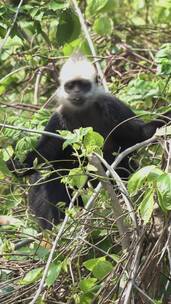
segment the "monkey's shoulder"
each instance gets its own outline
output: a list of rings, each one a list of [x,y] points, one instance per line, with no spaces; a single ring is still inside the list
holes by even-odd
[[[55,111],[51,116],[48,122],[48,123],[45,128],[45,131],[55,132],[57,130],[66,129],[66,123],[64,118],[62,114],[63,113],[61,113],[57,111]]]
[[[115,96],[112,95],[108,93],[103,93],[98,96],[96,102],[97,106],[100,107],[101,110],[103,115],[111,116],[116,117],[119,119],[123,119],[131,117],[135,115],[131,109],[123,102]]]

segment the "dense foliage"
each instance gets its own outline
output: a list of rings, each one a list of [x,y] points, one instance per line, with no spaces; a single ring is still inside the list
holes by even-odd
[[[35,303],[73,303],[77,304],[102,303],[129,303],[129,295],[134,303],[169,303],[170,290],[171,254],[169,245],[170,239],[171,182],[169,127],[166,134],[166,130],[159,130],[157,134],[159,141],[158,145],[150,144],[136,151],[136,156],[140,161],[140,169],[127,181],[120,181],[116,186],[116,193],[112,194],[103,186],[91,210],[80,210],[77,206],[65,211],[68,219],[62,231],[62,223],[56,226],[51,232],[41,231],[36,222],[28,212],[27,201],[28,181],[14,177],[7,168],[5,163],[15,151],[18,158],[22,161],[27,152],[33,148],[39,136],[23,129],[37,130],[42,131],[57,104],[53,96],[58,84],[58,75],[62,62],[75,50],[79,49],[93,60],[100,63],[110,91],[126,103],[140,116],[146,121],[170,109],[171,87],[171,45],[170,36],[171,14],[171,2],[167,0],[97,0],[77,1],[84,17],[98,56],[93,59],[90,48],[83,31],[73,1],[65,0],[14,0],[2,0],[0,4],[0,119],[1,126],[0,141],[0,219],[9,221],[9,225],[0,227],[0,302],[5,304],[16,303],[31,303],[43,275],[44,269],[52,249],[54,238],[58,235],[57,245],[45,278],[45,283]],[[80,164],[79,168],[73,170],[62,180],[65,184],[81,194],[85,205],[93,193],[93,188],[83,189],[88,175],[99,176],[98,169],[91,158],[93,151],[102,157],[103,138],[90,128],[77,130],[75,133],[61,132],[66,139],[64,146],[72,145]],[[115,194],[124,211],[123,222],[126,236],[121,237],[112,199]],[[127,201],[131,202],[133,208],[129,215],[127,208]],[[81,161],[85,157],[91,161],[87,164]],[[134,222],[131,212],[135,215],[136,221]],[[13,125],[14,129],[8,128],[7,125]],[[132,241],[131,246],[126,245]]]

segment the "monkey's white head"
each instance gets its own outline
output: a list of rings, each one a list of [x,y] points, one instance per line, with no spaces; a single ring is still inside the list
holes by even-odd
[[[61,69],[59,77],[60,85],[56,93],[57,98],[59,104],[81,110],[86,108],[92,104],[96,97],[99,90],[97,83],[97,74],[95,69],[92,63],[86,59],[83,55],[76,53],[72,57],[68,59]]]
[[[96,75],[97,77],[96,71],[92,63],[85,58],[82,54],[78,53],[76,53],[66,61],[66,62],[63,66],[60,72],[60,76],[59,77],[60,83],[65,83],[73,80],[74,79],[83,79],[83,78],[93,82],[96,81]]]

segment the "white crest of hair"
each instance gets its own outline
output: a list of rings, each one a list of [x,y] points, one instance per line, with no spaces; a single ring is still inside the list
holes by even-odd
[[[104,89],[100,86],[97,85],[96,80],[96,76],[97,74],[95,69],[92,63],[88,60],[81,54],[80,53],[76,53],[70,57],[66,62],[61,69],[59,77],[60,85],[56,92],[55,96],[57,101],[57,111],[60,111],[65,107],[75,110],[83,110],[91,105],[96,99],[98,95],[103,93]],[[75,80],[80,80],[82,79],[89,80],[91,83],[91,89],[89,92],[85,93],[85,97],[87,101],[82,107],[82,108],[76,106],[70,103],[68,99],[69,97],[67,92],[65,91],[64,86],[67,82]]]
[[[96,72],[95,68],[91,62],[81,54],[79,53],[75,53],[69,58],[63,66],[60,72],[59,79],[61,83],[61,84],[65,82],[65,83],[74,79],[81,79],[83,78],[91,81],[95,81],[96,77]]]

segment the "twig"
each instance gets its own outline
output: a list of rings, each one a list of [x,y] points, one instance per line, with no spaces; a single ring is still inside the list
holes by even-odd
[[[168,155],[167,156],[167,160],[166,165],[165,172],[170,173],[171,171],[171,140],[169,140],[165,142],[166,149],[165,149]]]
[[[29,66],[25,66],[21,67],[17,69],[12,71],[8,74],[4,76],[4,77],[0,79],[0,84],[4,82],[3,81],[7,79],[7,78],[20,71],[21,70],[29,69],[31,67]]]
[[[59,240],[63,233],[66,225],[68,221],[70,215],[66,214],[63,222],[55,239],[51,250],[45,267],[42,278],[40,282],[39,287],[33,299],[30,303],[31,304],[35,304],[37,300],[43,289],[46,277],[48,273],[49,268],[52,261],[55,250]],[[76,199],[79,194],[79,191],[77,191],[75,195],[73,197],[69,205],[68,210],[70,210],[73,206],[74,203]]]
[[[122,44],[122,47],[133,55],[140,59],[141,60],[146,61],[152,65],[155,63],[151,61],[143,56],[138,54],[134,51],[133,51],[131,47],[125,43],[126,44]]]
[[[36,76],[35,88],[34,93],[34,100],[33,104],[36,105],[38,105],[39,89],[40,80],[42,75],[42,72],[45,70],[50,71],[48,70],[52,70],[50,68],[50,64],[49,66],[43,66],[37,69],[36,74],[35,72]],[[44,108],[47,103],[46,101],[46,104],[43,106]]]
[[[2,108],[6,107],[4,108],[11,108],[18,109],[34,113],[38,111],[39,110],[38,106],[37,109],[35,106],[35,108],[30,105],[29,107],[29,105],[19,104],[8,104],[1,102],[0,103],[0,107]]]
[[[45,135],[59,139],[63,140],[65,139],[61,136],[55,133],[50,132],[46,131],[41,131],[33,129],[25,128],[16,126],[18,127],[15,127],[15,126],[2,123],[0,123],[0,127],[5,128],[13,129],[15,130],[19,130],[30,133],[38,134],[43,135],[41,134]]]
[[[93,57],[97,57],[95,49],[91,38],[87,27],[83,16],[81,11],[80,8],[79,8],[76,0],[71,0],[72,3],[74,7],[76,13],[79,19],[82,29],[82,30],[89,45],[91,52],[93,56]],[[102,83],[105,90],[108,91],[107,83],[106,82],[104,78],[104,76],[100,66],[99,62],[96,61],[95,64]]]
[[[150,138],[149,139],[135,145],[127,149],[121,153],[120,154],[115,160],[111,166],[111,168],[115,170],[119,163],[128,155],[138,149],[143,147],[151,143],[156,140],[156,136],[155,135]],[[94,202],[100,192],[102,186],[100,182],[95,189],[92,195],[88,201],[86,205],[86,209],[89,210],[91,209]],[[109,176],[109,171],[108,172],[107,170],[106,175]]]
[[[120,300],[122,304],[129,304],[130,300],[130,298],[132,290],[137,273],[137,272],[139,265],[141,254],[143,247],[142,245],[144,238],[142,237],[141,236],[140,241],[135,250],[135,254],[132,260],[132,262],[128,271],[129,271],[129,275],[127,285],[125,290]]]
[[[23,2],[23,0],[20,0],[19,4],[17,8],[16,13],[14,17],[13,21],[6,34],[4,38],[0,44],[0,52],[1,52],[8,39],[8,37],[9,37],[12,30],[14,26],[18,16],[20,8]]]
[[[134,288],[136,288],[143,296],[145,298],[151,303],[153,304],[157,304],[155,303],[157,302],[152,299],[141,289],[134,283],[133,286],[134,284]]]
[[[102,253],[113,261],[115,259],[111,256],[113,255],[111,255],[107,252],[101,248],[97,246],[96,245],[91,243],[84,238],[83,239],[80,235],[78,238],[84,243],[90,246],[100,252],[102,252]]]
[[[168,231],[168,235],[167,239],[166,244],[164,247],[163,253],[162,254],[162,258],[164,255],[167,248],[168,259],[169,263],[169,277],[171,277],[171,226],[169,222]],[[168,290],[168,288],[170,284],[170,279],[168,279],[164,288],[163,294],[161,298],[162,298],[163,301],[164,297]],[[160,259],[161,261],[161,258]]]
[[[139,149],[153,142],[157,139],[156,135],[153,135],[152,137],[142,142],[138,143],[133,146],[128,148],[118,155],[115,160],[111,166],[114,170],[118,165],[126,156]]]
[[[154,256],[158,248],[160,243],[165,235],[168,223],[167,225],[167,222],[165,226],[164,226],[161,234],[153,247],[148,256],[144,262],[142,266],[141,270],[140,270],[138,275],[141,280],[142,280],[145,275],[146,277],[146,271],[150,264],[153,256]]]
[[[24,239],[26,240],[22,240],[18,242],[14,245],[14,250],[17,250],[21,248],[34,242],[35,242],[35,239]]]
[[[47,100],[43,105],[41,108],[43,109],[48,107],[49,104],[55,99],[56,95],[56,90]]]
[[[40,68],[40,70],[39,68],[36,74],[35,88],[34,91],[34,100],[33,104],[36,105],[38,104],[39,87],[39,85],[43,69]]]

